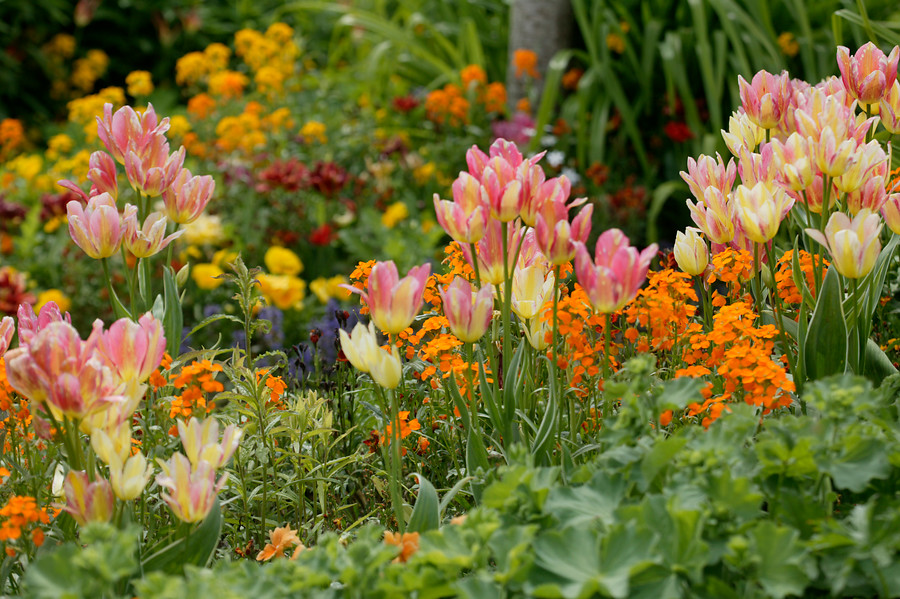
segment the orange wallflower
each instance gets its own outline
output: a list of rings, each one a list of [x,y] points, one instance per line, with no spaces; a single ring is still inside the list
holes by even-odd
[[[208,94],[204,93],[200,93],[192,97],[188,100],[187,109],[188,113],[196,119],[201,120],[208,118],[216,106],[216,100]]]
[[[292,530],[289,526],[284,527],[279,527],[270,532],[270,541],[263,550],[258,553],[256,561],[266,561],[278,557],[283,557],[285,550],[295,545],[302,547],[296,530]]]
[[[526,49],[518,49],[514,51],[512,60],[515,71],[515,77],[520,78],[525,74],[535,79],[539,78],[539,74],[537,70],[537,63],[538,59],[537,55],[534,51]]]
[[[384,536],[384,544],[400,547],[400,554],[392,561],[405,563],[419,548],[419,532],[405,533],[394,533],[390,531],[385,531]]]
[[[174,388],[183,390],[172,401],[170,408],[170,418],[182,417],[186,419],[191,417],[195,409],[200,409],[203,416],[210,412],[215,406],[212,402],[207,402],[205,394],[224,391],[224,385],[214,379],[215,373],[223,371],[221,364],[214,364],[207,360],[197,360],[183,367],[179,373],[172,381]]]
[[[461,70],[460,75],[463,89],[467,90],[471,88],[471,86],[485,85],[487,82],[487,77],[485,71],[478,65],[471,64],[465,67]]]
[[[0,510],[0,517],[4,518],[0,526],[0,543],[21,538],[23,530],[32,524],[38,523],[49,524],[49,515],[45,508],[38,509],[35,498],[28,496],[15,496],[11,497]],[[43,533],[39,533],[36,538],[32,535],[33,542],[39,546],[43,541]]]

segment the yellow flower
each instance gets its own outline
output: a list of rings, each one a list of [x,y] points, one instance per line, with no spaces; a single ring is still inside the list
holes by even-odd
[[[606,43],[608,48],[613,51],[619,54],[623,53],[625,49],[625,41],[622,37],[615,33],[609,33],[606,38]]]
[[[287,44],[293,37],[294,33],[293,29],[285,23],[281,22],[277,22],[269,26],[264,36],[281,45]]]
[[[150,95],[154,91],[151,75],[148,71],[139,70],[130,72],[126,77],[127,93],[133,97],[142,97]]]
[[[436,170],[436,164],[430,161],[414,169],[413,176],[417,184],[423,185],[430,181],[434,177]]]
[[[304,265],[298,256],[290,250],[284,247],[272,246],[267,251],[264,257],[265,264],[270,273],[278,275],[296,275],[303,271]]]
[[[257,278],[260,284],[260,290],[269,303],[283,310],[293,309],[298,310],[302,309],[302,302],[305,297],[306,287],[306,282],[292,275],[259,274]]]
[[[8,169],[27,181],[31,181],[40,173],[43,166],[43,160],[41,156],[36,154],[21,155],[11,160],[7,164]]]
[[[336,275],[330,278],[320,277],[310,282],[309,288],[322,304],[326,304],[330,298],[335,298],[341,300],[347,300],[351,294],[350,291],[340,286],[348,283],[347,279],[341,275]]]
[[[224,280],[216,278],[223,274],[223,270],[215,264],[209,263],[200,263],[191,267],[191,277],[200,289],[211,290],[220,286]]]
[[[317,121],[309,121],[304,124],[299,133],[308,141],[315,139],[322,143],[327,143],[327,138],[325,134],[326,130],[326,126],[322,123]]]
[[[777,42],[782,52],[787,56],[792,57],[797,55],[799,51],[799,45],[793,33],[789,32],[783,32],[777,37]]]
[[[183,238],[186,243],[193,245],[216,245],[225,239],[225,232],[219,216],[203,213],[194,221],[184,227],[185,232]]]
[[[169,136],[176,139],[180,139],[190,132],[192,128],[189,120],[184,115],[174,115],[170,117]]]
[[[198,82],[210,72],[210,61],[208,57],[201,52],[191,52],[178,59],[176,63],[176,81],[178,85],[191,85]]]
[[[52,56],[62,58],[71,58],[74,54],[76,46],[75,38],[68,34],[60,33],[56,35],[42,47],[43,52]]]
[[[58,134],[51,137],[48,141],[46,154],[48,158],[55,159],[61,155],[66,154],[71,151],[74,145],[72,138],[65,134]]]
[[[224,266],[234,263],[238,255],[237,251],[226,249],[217,250],[213,255],[212,262],[217,265]]]
[[[68,311],[71,306],[71,299],[61,291],[57,289],[49,289],[40,293],[34,306],[35,312],[39,312],[44,305],[51,301],[55,302],[62,312]]]
[[[254,80],[260,93],[274,93],[282,91],[283,87],[284,77],[282,73],[276,68],[272,66],[262,66],[256,73]]]
[[[382,223],[385,227],[390,229],[395,227],[399,222],[405,219],[409,216],[409,211],[405,202],[399,201],[389,206],[382,215],[381,219]]]
[[[203,53],[206,59],[210,71],[215,72],[226,68],[231,54],[231,50],[223,44],[219,43],[212,43],[205,48]]]
[[[219,95],[228,98],[236,98],[241,96],[249,81],[247,76],[237,71],[225,70],[212,74],[209,78],[209,93],[213,95]]]

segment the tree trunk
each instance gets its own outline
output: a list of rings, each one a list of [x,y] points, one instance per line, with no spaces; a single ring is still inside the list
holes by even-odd
[[[570,0],[511,0],[509,39],[509,58],[507,76],[507,88],[509,105],[514,112],[519,100],[529,96],[529,90],[524,77],[516,77],[516,70],[513,64],[514,50],[525,49],[534,51],[537,56],[537,68],[540,78],[531,84],[534,89],[534,95],[528,98],[533,101],[540,97],[543,81],[549,61],[558,51],[571,46],[574,18]]]

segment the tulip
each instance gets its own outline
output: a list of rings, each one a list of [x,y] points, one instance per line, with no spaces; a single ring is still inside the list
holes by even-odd
[[[66,504],[61,508],[70,514],[79,525],[83,526],[90,522],[108,522],[112,517],[114,510],[115,499],[109,482],[101,478],[91,483],[86,472],[70,470],[65,479],[64,488]]]
[[[87,341],[82,341],[73,327],[65,322],[52,322],[34,336],[29,344],[10,351],[5,355],[8,380],[15,390],[36,402],[45,403],[57,414],[80,419],[105,409],[109,403],[122,401],[120,384],[104,357],[97,349],[99,334],[97,327]]]
[[[183,229],[177,231],[170,235],[165,236],[168,221],[166,215],[161,212],[154,212],[148,215],[142,226],[137,221],[137,208],[129,204],[125,208],[123,222],[125,229],[123,242],[128,251],[138,258],[145,258],[155,255],[184,233]]]
[[[792,88],[790,78],[787,72],[783,71],[780,75],[774,75],[762,70],[755,74],[750,83],[738,75],[739,90],[743,108],[752,122],[763,129],[771,129],[777,126],[789,104],[791,99]]]
[[[402,377],[402,367],[400,359],[392,346],[389,350],[379,349],[369,364],[370,371],[369,374],[377,384],[387,389],[393,389],[398,386]]]
[[[158,196],[173,183],[182,170],[185,156],[185,150],[183,146],[173,154],[169,155],[169,146],[164,137],[158,137],[151,140],[146,153],[142,155],[130,150],[125,155],[125,169],[127,177],[133,189],[150,197]]]
[[[522,206],[522,182],[517,179],[515,169],[505,160],[499,157],[491,158],[482,174],[482,183],[487,192],[491,216],[502,222],[510,222],[518,217]]]
[[[873,140],[867,144],[857,147],[855,150],[849,166],[842,175],[834,179],[835,186],[844,193],[850,193],[856,191],[867,181],[877,176],[881,176],[882,182],[888,173],[887,167],[889,158],[878,141]]]
[[[178,433],[183,445],[184,452],[190,461],[193,467],[197,468],[199,461],[204,461],[217,469],[223,467],[233,455],[239,444],[243,432],[232,424],[225,427],[221,441],[219,439],[219,425],[216,418],[211,417],[204,420],[192,417],[186,424],[181,419],[177,421]]]
[[[567,215],[569,207],[560,201],[551,201],[545,203],[538,214],[535,229],[535,238],[539,249],[547,258],[551,264],[561,265],[571,261],[575,253],[575,247],[578,242],[585,243],[590,233],[593,205],[588,205],[579,212],[570,225]]]
[[[167,117],[158,122],[157,116],[151,103],[140,116],[129,106],[125,106],[113,113],[111,103],[105,103],[104,108],[104,117],[96,117],[98,125],[98,136],[114,159],[121,164],[125,164],[125,155],[130,149],[142,155],[155,138],[164,137],[165,132],[169,129],[169,121]]]
[[[745,112],[741,111],[733,114],[729,119],[729,132],[722,130],[722,135],[726,145],[734,156],[739,156],[742,148],[746,149],[753,152],[765,138],[765,130],[757,126],[749,117]],[[728,190],[721,190],[724,193]],[[700,200],[703,198],[696,198]]]
[[[194,468],[186,456],[180,453],[174,453],[167,463],[158,458],[162,472],[156,476],[156,482],[167,491],[162,493],[163,499],[178,519],[190,523],[202,521],[208,515],[214,504],[217,495],[227,481],[227,473],[216,481],[216,469],[206,461],[200,461]]]
[[[552,298],[552,294],[555,289],[555,276],[552,271],[548,273],[546,266],[539,264],[522,268],[517,268],[513,276],[511,309],[524,321],[535,317],[545,302]]]
[[[166,214],[170,220],[178,224],[188,224],[194,222],[202,213],[214,194],[215,188],[215,180],[210,176],[193,176],[188,169],[182,168],[170,184],[163,192]]]
[[[438,194],[434,194],[434,204],[438,223],[453,239],[461,244],[477,243],[483,236],[489,212],[488,191],[476,178],[468,173],[461,172],[452,187],[454,201],[440,200]]]
[[[838,45],[837,54],[837,59],[843,85],[850,95],[864,105],[870,105],[879,102],[885,94],[893,85],[897,78],[898,61],[900,61],[900,47],[895,46],[887,57],[872,41],[863,45],[851,58],[848,47]]]
[[[784,143],[777,139],[773,139],[771,145],[774,153],[775,169],[781,176],[780,180],[790,189],[794,191],[802,191],[811,184],[814,174],[809,154],[808,139],[794,131]]]
[[[706,241],[702,236],[700,229],[688,227],[685,232],[677,231],[674,249],[674,255],[676,262],[681,270],[693,276],[701,275],[707,267],[709,258],[709,252]]]
[[[857,215],[863,208],[867,208],[873,212],[879,212],[888,200],[888,195],[885,189],[884,180],[883,176],[871,176],[866,178],[864,184],[859,188],[847,194],[845,198],[846,206],[851,215]]]
[[[747,237],[752,241],[758,243],[764,243],[772,239],[777,232],[781,222],[793,205],[794,200],[787,195],[781,188],[767,185],[761,181],[751,188],[743,185],[739,185],[734,195],[735,214],[738,218]]]
[[[132,440],[131,434],[132,430],[130,422],[121,422],[109,428],[95,428],[91,433],[91,445],[97,457],[108,466],[114,463],[121,463],[131,454]]]
[[[110,467],[110,481],[113,492],[118,499],[125,501],[136,499],[141,495],[153,472],[153,466],[149,465],[143,453],[139,451],[123,462],[116,460]]]
[[[12,340],[13,335],[15,332],[15,320],[10,316],[4,316],[0,322],[0,359],[5,354]]]
[[[106,192],[93,197],[89,200],[86,208],[78,201],[70,201],[67,205],[68,226],[70,235],[75,243],[92,258],[97,259],[107,258],[119,251],[124,231],[121,218],[112,197]]]
[[[117,167],[114,158],[107,153],[102,151],[96,151],[91,154],[89,161],[89,168],[87,177],[93,184],[93,188],[99,193],[109,193],[114,200],[117,200],[118,194]]]
[[[165,351],[166,343],[162,324],[148,311],[135,322],[126,318],[116,320],[100,338],[99,346],[109,362],[115,366],[118,376],[124,381],[136,380],[143,383],[161,363]]]
[[[551,331],[551,325],[549,320],[542,320],[541,315],[536,315],[523,325],[523,330],[527,340],[532,347],[539,351],[545,350],[549,346],[548,335]]]
[[[593,260],[584,244],[580,243],[576,251],[575,262],[575,271],[579,284],[584,288],[594,309],[602,313],[611,313],[617,311],[634,298],[646,277],[650,262],[656,254],[658,247],[654,242],[639,254],[637,249],[628,245],[629,239],[619,229],[609,229],[599,236],[595,249],[595,256]]]
[[[734,219],[735,221],[733,203],[719,189],[709,186],[705,191],[703,200],[693,204],[690,200],[686,201],[693,221],[713,243],[725,244],[731,241],[735,236]]]
[[[503,225],[495,219],[491,219],[488,223],[485,235],[477,244],[477,250],[478,270],[481,281],[496,285],[504,284],[504,260],[502,239],[503,233]],[[507,268],[512,271],[514,254],[521,235],[526,234],[517,222],[507,229]],[[467,246],[461,246],[461,250],[468,263],[474,267],[474,263],[471,249]]]
[[[710,156],[702,155],[696,161],[691,157],[687,158],[688,172],[681,171],[680,176],[688,185],[691,192],[697,200],[703,201],[706,187],[714,187],[725,194],[731,191],[736,177],[736,165],[731,158],[726,166],[721,156],[717,153],[715,159]]]
[[[367,293],[354,288],[350,290],[360,294],[367,303],[373,322],[383,331],[389,334],[397,334],[406,329],[412,322],[422,305],[424,290],[430,274],[430,263],[412,268],[404,278],[400,279],[395,263],[391,261],[375,263],[368,279]]]
[[[890,230],[896,234],[900,234],[900,193],[891,193],[887,198],[881,209],[881,213]]]
[[[524,224],[533,227],[535,223],[537,213],[543,203],[547,198],[548,193],[555,189],[557,183],[564,186],[569,184],[568,179],[563,176],[547,181],[543,169],[535,163],[543,154],[542,152],[539,156],[522,162],[518,167],[516,175],[522,186],[521,190],[522,200],[520,211],[520,216]],[[565,196],[569,196],[569,190],[565,189]]]
[[[451,330],[455,336],[465,343],[473,343],[481,339],[489,327],[493,313],[493,285],[487,284],[475,293],[470,282],[460,277],[456,277],[450,285],[440,291],[444,312]]]
[[[369,365],[379,348],[373,322],[369,322],[368,327],[359,321],[349,335],[343,329],[339,329],[339,335],[342,351],[349,362],[357,369],[363,372],[369,373],[370,369]]]
[[[872,270],[881,250],[880,235],[883,224],[878,215],[867,208],[862,208],[852,220],[843,212],[836,212],[831,215],[823,233],[813,229],[805,229],[808,235],[827,248],[832,258],[832,262],[838,273],[848,278],[856,279],[864,277]]]
[[[885,94],[879,103],[879,115],[881,122],[887,131],[893,134],[900,133],[900,81],[895,80],[890,88]]]

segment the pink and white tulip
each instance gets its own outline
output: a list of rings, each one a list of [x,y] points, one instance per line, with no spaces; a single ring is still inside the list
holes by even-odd
[[[601,234],[597,242],[593,260],[583,243],[578,245],[575,260],[575,272],[579,283],[585,290],[594,309],[602,313],[612,313],[622,308],[635,297],[646,277],[650,262],[656,254],[658,246],[654,243],[641,252],[630,246],[628,238],[619,229],[610,229]]]
[[[209,463],[201,460],[194,467],[186,456],[180,453],[174,453],[167,463],[158,458],[162,472],[156,476],[157,483],[165,490],[162,494],[163,499],[178,519],[190,523],[199,522],[206,518],[214,505],[217,495],[225,485],[227,474],[216,480],[216,469]]]
[[[864,207],[852,220],[843,212],[836,212],[831,215],[823,233],[813,229],[805,229],[808,235],[827,248],[831,256],[833,265],[842,276],[855,279],[865,277],[873,268],[881,250],[880,235],[883,224],[878,214]]]
[[[118,252],[121,245],[124,229],[121,217],[116,207],[114,199],[106,192],[90,198],[85,208],[79,201],[70,201],[67,205],[68,227],[70,235],[75,243],[90,257],[96,259],[108,258]]]
[[[470,282],[460,277],[456,277],[446,288],[440,291],[444,313],[447,319],[451,330],[455,336],[465,343],[474,343],[483,337],[489,327],[493,314],[493,287],[489,284],[484,285],[481,289],[475,292]]]
[[[837,59],[842,81],[847,92],[865,106],[878,103],[893,85],[897,78],[898,61],[900,61],[900,47],[895,46],[887,57],[873,42],[867,42],[851,57],[848,47],[838,45],[837,54]]]
[[[376,263],[372,269],[368,280],[367,293],[354,288],[352,291],[360,294],[368,306],[372,320],[383,332],[390,334],[398,334],[410,325],[422,306],[424,290],[430,274],[431,264],[426,264],[412,268],[404,278],[400,279],[395,263],[390,261]]]

